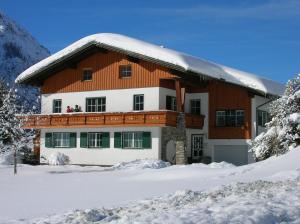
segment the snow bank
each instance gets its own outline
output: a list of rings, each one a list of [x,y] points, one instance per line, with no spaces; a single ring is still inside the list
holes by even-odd
[[[61,165],[65,165],[69,163],[69,157],[66,155],[62,153],[58,152],[51,154],[48,159],[49,166],[50,165],[56,166]]]
[[[180,52],[165,48],[133,38],[118,34],[108,33],[102,33],[91,35],[81,39],[60,51],[32,66],[20,74],[16,79],[16,83],[21,83],[37,75],[42,71],[50,66],[55,65],[56,62],[67,58],[72,55],[89,46],[94,45],[106,48],[124,51],[128,54],[146,58],[150,60],[169,64],[178,67],[178,69],[185,71],[191,71],[199,74],[203,74],[210,77],[224,80],[224,81],[251,88],[264,93],[268,93],[276,95],[282,95],[284,91],[284,85],[268,79],[262,78],[252,74],[221,65],[199,58]]]
[[[293,181],[281,182],[276,183],[264,181],[258,181],[251,183],[238,183],[216,189],[210,192],[204,192],[187,190],[183,191],[178,191],[173,194],[163,196],[138,202],[125,207],[118,207],[110,209],[96,209],[78,210],[61,215],[57,215],[37,220],[32,220],[36,223],[98,223],[98,222],[105,223],[197,223],[201,224],[214,223],[300,223],[300,183],[298,179]]]
[[[112,167],[113,170],[135,170],[152,169],[159,169],[167,167],[171,165],[169,162],[167,162],[160,160],[155,160],[146,159],[142,160],[136,160],[129,162],[124,162],[117,164]]]

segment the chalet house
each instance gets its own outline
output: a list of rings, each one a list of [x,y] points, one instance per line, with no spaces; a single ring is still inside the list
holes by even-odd
[[[159,46],[118,34],[101,33],[86,37],[32,66],[17,77],[16,83],[35,86],[41,88],[41,113],[24,118],[24,128],[32,128],[40,130],[40,155],[47,157],[56,151],[68,155],[72,164],[85,164],[112,165],[119,162],[145,158],[166,160],[175,163],[181,156],[189,162],[225,161],[240,165],[252,162],[252,158],[249,152],[249,141],[262,131],[268,119],[268,103],[283,93],[284,85],[254,75]]]

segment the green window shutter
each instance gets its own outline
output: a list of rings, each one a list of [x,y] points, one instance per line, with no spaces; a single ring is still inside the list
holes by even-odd
[[[52,133],[45,133],[45,147],[50,148],[54,147],[53,146],[52,141]]]
[[[80,135],[80,147],[83,148],[87,148],[88,146],[87,142],[88,142],[87,136],[87,132],[81,132]]]
[[[122,133],[120,132],[114,132],[114,147],[117,148],[122,148]]]
[[[100,147],[105,148],[109,148],[110,144],[110,135],[109,134],[111,133],[107,132],[103,132],[105,133],[102,133],[102,146]]]
[[[76,145],[77,140],[76,136],[76,132],[72,133],[70,133],[70,148],[76,148],[76,147],[77,143]]]
[[[151,141],[152,143],[151,139],[152,141],[151,136],[151,132],[143,132],[143,141],[142,145],[143,143],[143,148],[148,149],[152,148],[151,147]]]

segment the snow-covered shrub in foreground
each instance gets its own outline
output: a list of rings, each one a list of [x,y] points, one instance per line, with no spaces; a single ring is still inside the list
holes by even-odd
[[[157,160],[145,159],[143,160],[136,160],[129,162],[122,162],[117,164],[112,167],[112,169],[119,170],[127,170],[144,169],[159,169],[167,167],[171,165],[169,162],[161,161],[163,160]]]
[[[69,157],[66,155],[62,153],[58,152],[51,154],[48,159],[49,166],[50,165],[56,166],[59,165],[65,165],[69,163]]]
[[[262,160],[267,158],[273,155],[283,154],[289,150],[294,148],[300,144],[300,78],[300,74],[294,79],[288,81],[284,95],[278,99],[273,102],[270,109],[272,119],[267,125],[266,123],[267,129],[266,133],[261,133],[252,143],[251,151],[252,151],[256,160]]]

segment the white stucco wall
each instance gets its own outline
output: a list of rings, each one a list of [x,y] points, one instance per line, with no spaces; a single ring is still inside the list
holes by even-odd
[[[128,112],[133,111],[133,95],[140,94],[144,94],[144,111],[155,111],[159,110],[159,87],[152,87],[148,88],[122,89],[111,90],[91,91],[80,92],[62,93],[46,94],[42,94],[41,101],[41,110],[42,114],[48,114],[52,113],[53,99],[62,99],[62,113],[65,113],[67,106],[75,107],[75,105],[79,105],[84,113],[85,112],[86,98],[93,97],[106,97],[106,112]]]
[[[125,128],[103,128],[99,129],[95,128],[59,129],[41,129],[41,156],[48,158],[51,154],[55,152],[59,152],[63,153],[68,156],[69,156],[71,164],[77,164],[100,165],[112,165],[120,162],[136,160],[137,159],[160,159],[161,152],[160,151],[161,145],[160,141],[161,137],[161,127],[129,127]],[[150,131],[152,139],[152,149],[124,149],[114,148],[114,132],[121,132],[124,131]],[[45,132],[77,132],[77,148],[45,148]],[[80,132],[110,132],[110,148],[97,149],[85,148],[80,148]]]

